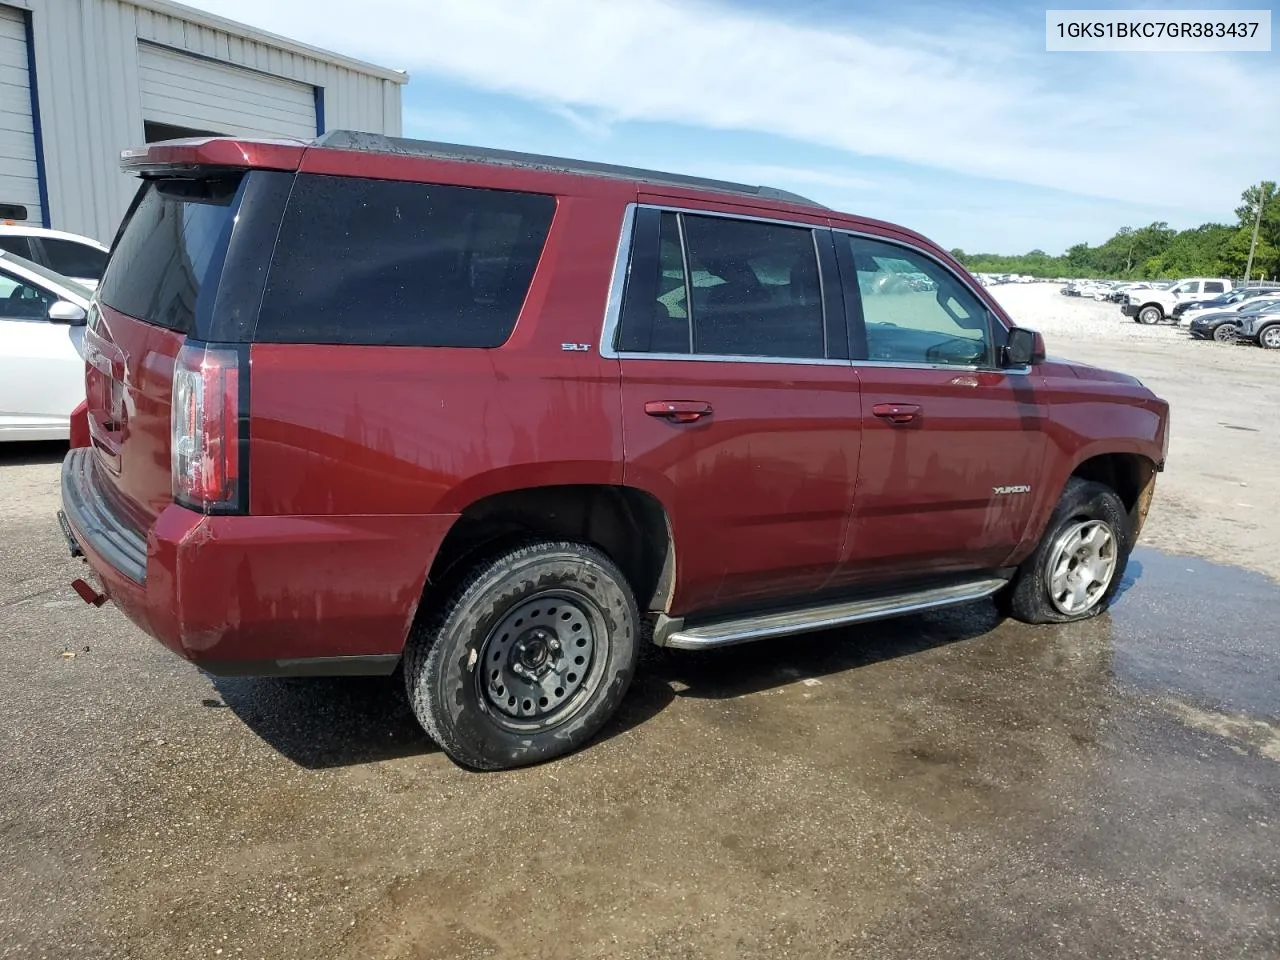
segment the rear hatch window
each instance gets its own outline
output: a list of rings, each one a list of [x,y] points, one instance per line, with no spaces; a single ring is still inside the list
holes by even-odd
[[[218,267],[233,222],[242,176],[218,179],[156,181],[146,187],[115,245],[112,262],[101,285],[100,300],[121,313],[184,334],[196,333],[196,311],[201,291],[209,288],[216,259]]]
[[[99,291],[99,301],[127,316],[186,335],[215,340],[241,340],[251,330],[265,276],[264,261],[271,247],[292,179],[290,174],[259,171],[192,178],[155,179],[144,183],[117,236]],[[230,267],[227,285],[220,284],[224,270]]]

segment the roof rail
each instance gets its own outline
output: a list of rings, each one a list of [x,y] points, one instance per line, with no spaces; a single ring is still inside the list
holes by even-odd
[[[827,209],[824,205],[792,192],[768,186],[757,186],[631,167],[504,150],[388,136],[347,130],[333,130],[311,141],[317,147],[393,154],[442,160],[475,162],[516,167],[526,169],[615,178],[659,185],[694,188]]]

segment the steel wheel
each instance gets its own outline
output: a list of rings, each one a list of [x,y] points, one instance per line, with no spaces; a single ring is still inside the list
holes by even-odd
[[[1138,322],[1147,325],[1156,324],[1162,317],[1162,311],[1157,307],[1149,306],[1143,308],[1138,314],[1136,318]]]
[[[1055,609],[1068,616],[1076,616],[1090,609],[1099,602],[1109,587],[1117,567],[1118,553],[1115,535],[1108,524],[1099,520],[1088,520],[1069,526],[1055,543],[1048,567],[1049,597]]]
[[[1264,329],[1261,333],[1259,339],[1260,345],[1267,349],[1280,349],[1280,325],[1273,325]]]
[[[587,597],[563,591],[546,591],[519,603],[508,612],[489,633],[482,646],[475,678],[496,722],[509,729],[524,732],[538,732],[556,726],[574,714],[588,700],[598,684],[608,653],[608,633],[602,613]]]

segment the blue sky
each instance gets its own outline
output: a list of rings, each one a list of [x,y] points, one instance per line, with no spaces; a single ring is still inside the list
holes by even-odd
[[[846,0],[418,0],[195,0],[196,7],[411,74],[403,93],[404,133],[410,136],[632,164],[785,187],[843,210],[896,221],[922,231],[949,248],[1012,253],[1038,248],[1057,254],[1076,241],[1102,242],[1120,226],[1166,220],[1176,227],[1231,220],[1241,190],[1252,181],[1280,178],[1280,143],[1274,97],[1280,83],[1278,54],[1072,54],[1044,52],[1045,4],[862,2]]]

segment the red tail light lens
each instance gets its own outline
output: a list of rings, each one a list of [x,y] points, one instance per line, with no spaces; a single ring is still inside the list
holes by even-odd
[[[242,422],[242,395],[247,377],[247,356],[235,348],[215,347],[189,341],[182,347],[175,361],[171,406],[171,464],[173,497],[178,504],[207,513],[244,512],[247,506],[241,445],[247,438],[247,425]]]

